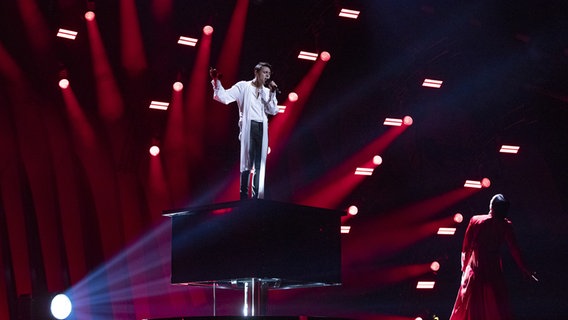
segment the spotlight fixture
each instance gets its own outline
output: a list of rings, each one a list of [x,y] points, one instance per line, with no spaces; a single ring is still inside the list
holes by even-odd
[[[58,30],[57,37],[64,38],[72,40],[75,40],[78,33],[79,32],[75,31],[59,28],[61,29]]]
[[[213,27],[208,25],[203,28],[203,33],[208,36],[212,34],[214,31]]]
[[[375,155],[372,160],[374,165],[378,166],[382,164],[383,160],[381,156],[377,155]]]
[[[181,91],[183,89],[183,85],[182,82],[176,81],[173,85],[173,90],[177,92]]]
[[[152,145],[149,149],[149,151],[150,155],[154,156],[154,157],[158,155],[159,155],[160,151],[160,148],[156,145]]]
[[[95,18],[95,13],[92,11],[87,11],[84,16],[87,21],[93,21]]]
[[[67,89],[69,87],[69,83],[70,84],[68,79],[64,78],[59,81],[59,87],[62,89]]]
[[[359,14],[360,14],[360,11],[348,9],[342,8],[339,13],[338,16],[341,17],[353,19],[357,19]]]
[[[320,59],[325,62],[329,61],[331,57],[330,53],[326,51],[324,51],[320,53]]]
[[[454,222],[459,223],[463,222],[463,215],[460,213],[456,213],[453,218]]]
[[[423,87],[440,88],[443,82],[442,80],[426,79],[425,78],[422,84]]]
[[[353,216],[357,214],[358,212],[358,207],[354,205],[351,205],[348,209],[348,211],[347,209],[348,214]]]
[[[50,307],[51,313],[55,318],[61,320],[68,318],[72,311],[72,305],[71,301],[67,295],[63,294],[57,294],[51,301]]]
[[[300,51],[299,55],[298,56],[299,59],[309,60],[313,61],[317,60],[318,55],[319,54],[310,52],[304,51]]]
[[[180,36],[177,43],[182,45],[191,46],[196,46],[198,39],[182,36]]]
[[[440,263],[437,261],[433,261],[430,265],[430,269],[434,272],[435,272],[439,271],[440,267]]]
[[[289,101],[294,102],[298,100],[298,95],[294,92],[290,92],[292,93],[289,93],[288,97]]]

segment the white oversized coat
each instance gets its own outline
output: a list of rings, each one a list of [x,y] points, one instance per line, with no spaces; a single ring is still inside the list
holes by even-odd
[[[235,84],[229,89],[224,89],[219,80],[212,80],[214,92],[213,99],[227,105],[236,101],[239,111],[239,127],[240,129],[239,138],[241,146],[240,151],[240,172],[251,170],[252,163],[249,158],[250,132],[250,112],[252,99],[257,99],[257,87],[253,86],[253,81],[240,81]],[[268,148],[268,121],[267,114],[275,116],[278,112],[276,94],[264,86],[260,92],[260,98],[264,107],[264,112],[262,112],[263,134],[260,168],[256,168],[255,174],[259,174],[258,198],[264,198],[264,187],[266,159]],[[216,86],[213,81],[218,81]]]

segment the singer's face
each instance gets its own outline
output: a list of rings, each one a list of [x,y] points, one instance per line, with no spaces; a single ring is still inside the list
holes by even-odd
[[[257,73],[256,77],[257,75],[258,80],[259,80],[263,83],[270,79],[271,73],[271,69],[268,67],[263,67],[255,73]]]

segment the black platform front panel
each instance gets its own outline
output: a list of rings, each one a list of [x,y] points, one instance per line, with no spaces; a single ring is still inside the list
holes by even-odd
[[[198,284],[232,282],[242,279],[258,278],[270,281],[274,287],[284,288],[297,286],[340,285],[341,265],[340,228],[342,212],[324,209],[264,200],[248,200],[201,207],[167,211],[163,213],[172,218],[172,255],[171,259],[172,283],[189,283]]]

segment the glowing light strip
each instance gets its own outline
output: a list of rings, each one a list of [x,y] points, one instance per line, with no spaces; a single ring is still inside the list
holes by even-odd
[[[360,11],[353,10],[342,8],[339,14],[340,17],[350,18],[355,19],[357,19],[360,12]]]
[[[480,181],[470,180],[466,180],[464,184],[464,187],[475,188],[482,188],[481,182]]]
[[[166,102],[152,101],[149,107],[151,109],[163,110],[167,110],[169,105],[170,104]]]
[[[435,281],[418,281],[416,287],[416,289],[433,289],[435,284]]]
[[[500,151],[502,153],[510,153],[517,154],[520,148],[519,146],[503,145],[502,144]]]
[[[286,106],[284,105],[278,105],[279,111],[279,113],[285,113],[286,109]]]
[[[383,125],[394,126],[401,126],[403,122],[403,120],[402,119],[390,118],[385,118]]]
[[[437,234],[440,235],[454,235],[456,230],[456,228],[446,227],[440,227],[438,230]]]
[[[357,167],[354,174],[357,175],[366,175],[370,176],[373,174],[373,170],[375,169],[369,168],[363,168]]]
[[[63,38],[72,39],[70,40],[75,40],[78,33],[78,32],[70,30],[68,30],[60,28],[58,31],[57,36]]]
[[[439,88],[440,88],[443,82],[444,81],[438,80],[428,79],[424,79],[422,86],[426,87]]]
[[[340,232],[343,234],[348,234],[350,231],[351,226],[341,226],[340,228]]]
[[[192,46],[196,46],[198,39],[188,37],[180,36],[180,37],[177,43],[183,45]]]
[[[300,51],[299,55],[298,56],[299,59],[309,60],[313,61],[317,60],[318,55],[317,53],[313,53],[304,51]]]

